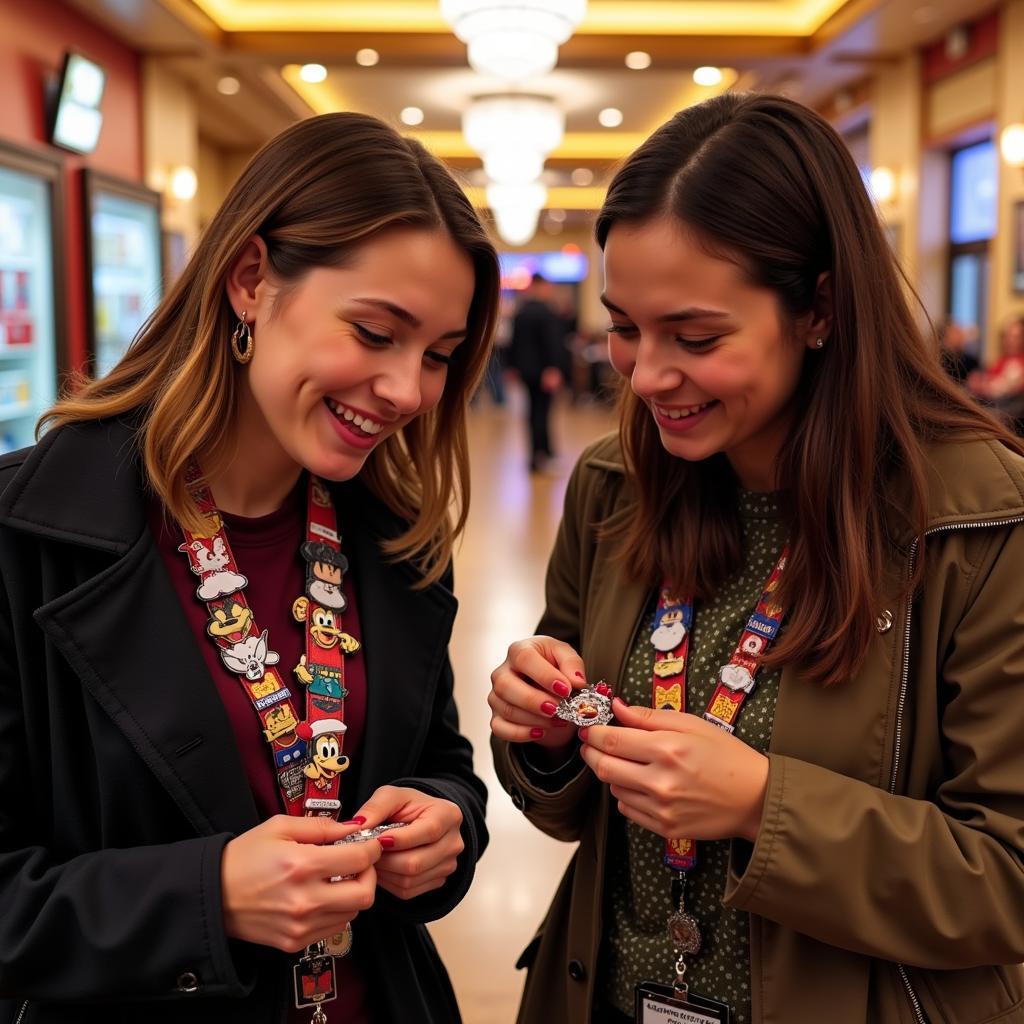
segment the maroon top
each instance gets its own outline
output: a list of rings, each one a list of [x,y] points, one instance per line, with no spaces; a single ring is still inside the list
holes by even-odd
[[[305,474],[279,511],[255,519],[222,514],[238,570],[249,579],[244,593],[260,631],[267,628],[269,648],[281,656],[276,668],[292,693],[297,716],[305,715],[305,689],[291,673],[305,649],[305,626],[291,617],[292,602],[305,591],[305,564],[299,550],[306,533],[306,479]],[[264,739],[256,712],[239,678],[225,667],[206,629],[209,616],[205,605],[195,594],[200,579],[191,571],[186,555],[177,550],[184,538],[176,527],[167,528],[162,506],[151,500],[148,511],[150,527],[208,669],[227,712],[261,821],[285,811],[268,745]],[[370,1024],[366,987],[351,956],[337,962],[338,999],[323,1006],[330,1024]],[[360,652],[345,658],[345,717],[344,752],[355,764],[358,760],[366,710],[366,680],[364,659]],[[343,587],[348,604],[343,616],[345,631],[362,641],[352,573],[344,576]],[[291,998],[290,1024],[309,1024],[312,1010],[297,1010]],[[291,996],[292,982],[290,970],[287,985]],[[346,779],[342,775],[342,797]]]

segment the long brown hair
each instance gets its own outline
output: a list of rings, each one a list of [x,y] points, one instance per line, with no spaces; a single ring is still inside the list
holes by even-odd
[[[258,234],[267,245],[269,271],[285,290],[313,267],[340,266],[375,232],[397,224],[445,230],[474,263],[475,283],[466,339],[452,361],[440,404],[376,447],[362,472],[370,488],[410,527],[384,547],[393,557],[414,559],[429,581],[439,578],[450,557],[454,539],[465,525],[469,496],[466,402],[485,370],[499,296],[499,271],[496,253],[465,194],[447,170],[416,141],[404,138],[375,117],[337,112],[300,121],[269,142],[250,161],[206,229],[187,267],[111,373],[98,381],[75,381],[70,392],[41,418],[39,429],[132,413],[140,417],[139,441],[150,486],[179,523],[200,530],[203,522],[184,484],[184,469],[192,456],[211,466],[226,458],[236,404],[237,374],[243,371],[228,352],[235,316],[224,291],[230,267],[251,237]]]
[[[911,501],[901,512],[916,536],[923,537],[927,514],[925,445],[954,436],[986,436],[1024,453],[1021,442],[950,382],[911,315],[900,272],[856,166],[841,138],[821,117],[793,101],[769,95],[729,93],[677,113],[633,153],[614,178],[596,224],[597,240],[602,247],[616,222],[640,223],[666,214],[679,219],[713,255],[734,261],[755,284],[775,291],[786,327],[813,309],[819,276],[829,274],[834,308],[832,328],[825,349],[806,358],[795,398],[798,415],[779,457],[778,484],[786,493],[792,525],[791,556],[780,597],[789,611],[787,627],[766,664],[798,663],[809,679],[828,685],[850,678],[864,660],[884,595],[892,593],[893,581],[883,578],[893,519],[890,492],[898,476],[905,478]],[[647,407],[625,386],[620,401],[620,434],[627,470],[637,495],[637,505],[605,528],[621,541],[622,561],[641,579],[671,579],[679,591],[705,599],[739,566],[743,550],[735,500],[737,482],[724,454],[692,464],[666,453]]]

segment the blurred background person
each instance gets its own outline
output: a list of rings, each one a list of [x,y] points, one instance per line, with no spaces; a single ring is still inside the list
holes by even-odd
[[[965,385],[967,378],[981,367],[974,348],[978,332],[973,325],[963,326],[950,318],[939,331],[940,353],[943,367],[952,379],[961,385]]]
[[[529,468],[531,472],[538,472],[554,454],[550,437],[550,420],[552,399],[564,382],[563,369],[565,358],[565,322],[553,306],[553,287],[541,274],[534,274],[514,317],[508,350],[509,366],[518,374],[527,392],[527,421],[530,447]]]
[[[1019,434],[1024,423],[1024,316],[1016,315],[1004,326],[1000,339],[1000,356],[988,370],[976,370],[967,377],[967,385],[973,394],[994,407],[1010,419]]]

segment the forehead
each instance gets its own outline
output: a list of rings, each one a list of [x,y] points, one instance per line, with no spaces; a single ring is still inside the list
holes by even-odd
[[[344,298],[361,295],[384,298],[424,319],[441,314],[457,318],[464,317],[471,301],[475,284],[475,272],[471,258],[444,230],[403,227],[383,229],[359,245],[349,260],[341,267],[318,267],[311,271],[306,283],[311,290]]]
[[[694,233],[673,218],[662,217],[639,224],[615,224],[607,236],[604,253],[606,292],[608,299],[631,315],[658,315],[691,306],[727,309],[743,299],[752,288],[735,262],[710,254]]]

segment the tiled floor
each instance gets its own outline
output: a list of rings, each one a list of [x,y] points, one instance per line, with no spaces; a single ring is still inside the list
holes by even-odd
[[[451,649],[463,730],[474,744],[476,770],[488,785],[490,796],[488,820],[492,843],[480,864],[473,888],[460,908],[430,929],[451,975],[466,1024],[513,1024],[523,979],[513,965],[539,923],[574,848],[550,839],[534,830],[514,808],[495,780],[488,747],[490,714],[486,701],[491,670],[502,661],[509,642],[531,634],[542,609],[544,568],[558,524],[568,475],[582,447],[614,427],[614,415],[602,406],[571,407],[563,399],[556,410],[553,439],[561,456],[546,475],[527,474],[524,429],[519,413],[521,394],[510,394],[511,407],[496,408],[483,400],[471,418],[473,490],[469,527],[456,558],[456,593],[461,603]]]

